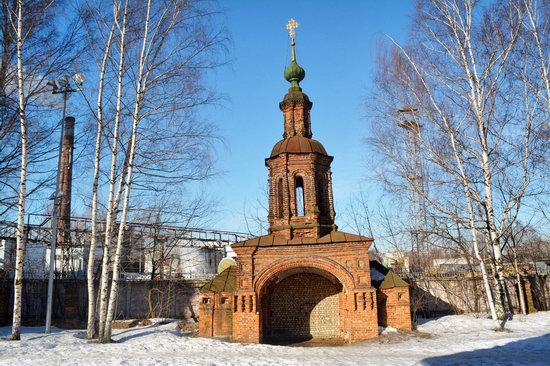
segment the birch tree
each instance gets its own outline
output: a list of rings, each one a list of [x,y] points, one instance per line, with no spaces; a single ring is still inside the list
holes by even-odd
[[[101,93],[98,97],[96,146],[93,185],[101,186],[101,173],[106,170],[107,180],[105,234],[102,239],[103,256],[97,305],[89,301],[88,336],[92,337],[95,319],[91,314],[98,307],[99,326],[97,336],[101,342],[109,342],[116,308],[126,225],[134,209],[131,191],[139,189],[141,201],[169,192],[182,191],[173,188],[189,181],[206,179],[213,175],[209,143],[214,138],[210,124],[198,122],[195,111],[198,107],[214,102],[216,98],[203,83],[203,73],[221,64],[217,57],[227,41],[224,32],[211,22],[214,12],[203,2],[176,1],[146,2],[126,0],[114,3],[113,29],[102,6],[94,6],[97,20],[94,26],[103,35],[100,45],[110,41],[116,48],[101,47],[102,53],[99,69],[106,79],[112,75],[115,88],[109,92],[111,96],[107,110],[99,103],[105,90],[100,86]],[[111,141],[107,148],[110,164],[102,167],[98,151],[102,149],[102,134],[109,137]],[[89,296],[93,296],[93,261],[94,251],[90,250],[88,265]],[[99,187],[92,195],[92,211],[97,213],[101,196]],[[98,34],[92,29],[88,34]],[[99,225],[96,219],[93,226]]]
[[[110,263],[110,251],[113,227],[115,223],[118,210],[118,196],[121,189],[117,189],[117,193],[115,196],[116,179],[118,158],[119,140],[119,134],[122,115],[123,81],[124,71],[126,39],[128,7],[128,0],[124,4],[120,3],[114,5],[114,11],[115,15],[114,20],[119,33],[119,55],[117,76],[116,109],[114,119],[114,128],[111,146],[111,163],[109,179],[109,187],[106,224],[105,235],[103,243],[103,259],[99,293],[99,338],[104,334],[108,298],[107,298]],[[117,16],[123,6],[122,15],[120,19]],[[122,188],[122,181],[119,181],[118,187]]]
[[[14,284],[14,299],[12,329],[12,340],[20,340],[21,314],[21,303],[23,279],[23,266],[25,251],[24,220],[25,208],[27,170],[27,123],[25,111],[25,89],[23,72],[23,46],[24,42],[23,25],[23,0],[19,0],[17,4],[17,12],[15,17],[16,27],[17,61],[17,72],[19,103],[18,107],[19,111],[21,142],[21,160],[20,179],[18,195],[18,216],[16,236],[16,241],[17,245]]]
[[[107,71],[107,64],[111,51],[111,47],[116,26],[114,20],[106,40],[104,49],[104,53],[99,71],[99,85],[97,99],[97,129],[95,142],[94,163],[91,204],[92,208],[92,228],[91,239],[87,269],[88,312],[87,327],[87,339],[93,339],[96,333],[95,324],[96,301],[95,303],[94,266],[98,235],[98,199],[100,166],[102,146],[103,124],[103,95],[105,79],[105,75]],[[118,8],[115,8],[114,18],[118,18]]]
[[[24,57],[22,61],[27,123],[27,172],[29,176],[26,195],[33,198],[31,205],[39,206],[48,201],[39,199],[51,193],[54,164],[49,164],[56,157],[60,123],[58,98],[50,97],[51,92],[46,85],[48,79],[57,79],[60,75],[73,72],[75,61],[81,49],[81,39],[76,20],[68,19],[63,31],[58,29],[55,18],[66,5],[63,0],[24,0],[23,4],[24,22],[23,27]],[[0,45],[1,49],[0,64],[0,216],[16,221],[20,167],[22,150],[19,127],[17,55],[16,30],[17,0],[3,0],[0,6]]]
[[[418,2],[413,38],[409,44],[401,45],[391,41],[390,51],[381,54],[379,71],[376,81],[378,89],[372,104],[379,117],[372,141],[375,147],[389,163],[384,172],[385,182],[398,190],[414,190],[424,198],[435,215],[459,223],[470,232],[469,238],[482,273],[484,287],[496,328],[502,327],[507,311],[506,306],[502,250],[503,246],[502,237],[518,217],[522,202],[541,190],[536,179],[542,167],[540,163],[547,145],[541,137],[547,115],[538,105],[542,84],[533,83],[529,75],[531,62],[522,55],[525,11],[516,1],[497,2],[483,10],[474,1],[428,0]],[[420,191],[414,183],[407,156],[396,136],[403,135],[401,116],[395,111],[403,105],[412,105],[418,111],[411,117],[419,128],[418,135],[419,147],[426,166],[426,177],[429,189]],[[487,264],[482,255],[488,249],[491,260]],[[480,237],[488,244],[486,248],[480,244]],[[505,190],[496,189],[502,184],[507,185]]]

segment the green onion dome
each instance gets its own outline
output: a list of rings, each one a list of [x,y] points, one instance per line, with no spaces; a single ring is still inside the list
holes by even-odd
[[[294,59],[289,66],[284,70],[284,76],[287,81],[291,83],[291,89],[300,90],[299,82],[305,78],[305,70],[297,64]]]

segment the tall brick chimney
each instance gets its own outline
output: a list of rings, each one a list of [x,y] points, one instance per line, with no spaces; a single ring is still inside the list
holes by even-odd
[[[61,155],[60,171],[60,185],[59,189],[64,193],[60,199],[58,215],[58,246],[70,245],[70,229],[71,207],[72,181],[73,150],[74,144],[74,132],[75,118],[70,116],[65,118],[63,139]]]

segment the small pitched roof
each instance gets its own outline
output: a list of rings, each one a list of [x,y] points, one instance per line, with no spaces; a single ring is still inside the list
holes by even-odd
[[[198,290],[202,293],[211,292],[219,293],[222,292],[231,292],[235,289],[236,281],[237,267],[238,266],[234,265],[227,268]]]
[[[382,289],[387,289],[399,287],[409,287],[409,284],[406,282],[400,277],[392,271],[390,269],[386,275],[384,279],[381,283],[379,288]]]
[[[343,232],[341,231],[333,231],[319,238],[297,238],[290,240],[286,239],[285,237],[273,234],[256,237],[232,244],[231,247],[257,247],[280,246],[305,245],[328,244],[334,243],[355,242],[372,242],[373,238]]]
[[[386,267],[377,260],[371,260],[370,263],[371,274],[371,278],[372,286],[378,289],[387,289],[399,287],[407,287],[410,285],[394,272]]]

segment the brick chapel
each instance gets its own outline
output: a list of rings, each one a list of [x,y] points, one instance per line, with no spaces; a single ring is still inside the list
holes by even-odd
[[[310,115],[312,103],[299,84],[305,78],[305,71],[296,61],[294,34],[295,23],[291,20],[289,28],[291,37],[292,61],[283,73],[290,87],[279,106],[284,118],[283,139],[276,143],[265,163],[269,173],[269,233],[231,245],[236,254],[236,265],[229,266],[201,289],[201,302],[199,308],[199,335],[206,337],[225,337],[239,342],[262,343],[338,338],[348,341],[368,339],[379,336],[378,326],[390,326],[400,329],[411,329],[410,305],[408,284],[391,271],[369,258],[369,249],[374,239],[339,231],[334,222],[335,217],[330,166],[333,160],[321,143],[313,139]]]

